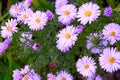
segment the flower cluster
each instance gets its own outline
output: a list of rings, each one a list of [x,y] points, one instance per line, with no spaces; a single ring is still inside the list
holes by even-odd
[[[67,72],[63,70],[61,70],[61,71],[56,74],[58,75],[51,74],[53,73],[48,73],[47,76],[48,77],[47,80],[73,80],[73,76]]]
[[[4,41],[0,43],[0,55],[5,52],[5,51],[10,45],[12,40],[15,39],[14,36],[15,34],[20,35],[19,39],[21,48],[28,48],[28,47],[35,52],[39,53],[41,54],[33,54],[37,56],[28,59],[30,60],[25,64],[28,64],[31,60],[33,65],[33,63],[38,64],[34,61],[40,60],[38,58],[44,55],[47,58],[43,58],[49,61],[47,61],[42,63],[38,63],[42,66],[41,68],[46,67],[40,71],[48,70],[48,68],[50,68],[54,70],[52,71],[57,73],[54,75],[50,69],[51,72],[45,71],[49,73],[44,77],[47,77],[47,80],[72,80],[76,79],[71,75],[77,74],[73,71],[74,74],[70,74],[68,69],[72,70],[72,66],[76,67],[76,71],[88,80],[102,80],[101,74],[97,74],[97,71],[100,66],[100,70],[105,70],[103,71],[112,73],[119,70],[120,68],[120,53],[119,49],[116,44],[119,43],[120,39],[120,26],[117,22],[115,23],[113,19],[113,21],[103,25],[99,25],[101,30],[99,31],[92,29],[94,30],[85,30],[87,29],[91,29],[87,27],[92,27],[95,23],[95,25],[99,23],[100,21],[99,17],[102,14],[100,8],[96,3],[90,2],[85,3],[79,6],[75,6],[75,4],[71,4],[68,0],[56,0],[55,3],[55,14],[51,11],[47,9],[46,11],[42,10],[43,9],[39,10],[36,11],[29,7],[32,5],[32,0],[27,0],[13,4],[10,8],[9,12],[12,17],[12,18],[8,20],[5,24],[5,26],[1,26],[1,29],[0,34]],[[39,74],[35,73],[34,69],[30,69],[30,65],[26,65],[25,67],[20,70],[16,69],[17,70],[13,70],[13,80],[42,80],[41,76]],[[63,64],[67,65],[71,65],[67,68],[64,66],[66,70],[59,68],[58,63],[59,63],[63,60],[58,61],[56,60],[60,57],[59,56],[63,58],[67,55],[68,60],[66,58],[66,63],[70,59],[71,63],[72,61],[76,64],[73,65],[64,63]],[[109,6],[104,9],[104,14],[103,12],[104,17],[106,16],[110,18],[112,16],[113,12],[112,7]],[[55,24],[55,29],[48,32],[47,35],[43,35],[43,34],[47,29],[44,30],[43,30],[46,25],[47,27],[47,23],[48,25]],[[83,51],[79,51],[77,56],[80,55],[80,57],[76,59],[76,54],[75,50],[71,51],[74,46],[76,50],[79,49],[75,47],[80,47],[80,46],[84,46]],[[59,20],[58,21],[62,27],[60,26],[56,26],[54,19],[54,18]],[[61,52],[61,54],[57,55],[55,55],[54,51],[59,52],[57,53]],[[70,54],[63,54],[71,52],[70,56],[74,56],[71,58],[69,58],[69,55]],[[52,39],[51,35],[54,35],[55,40],[53,39]],[[80,43],[81,40],[84,40],[85,43]],[[43,41],[45,40],[49,41],[46,43]],[[43,47],[47,48],[46,49],[45,51],[41,51],[45,49]],[[81,38],[81,35],[85,35],[85,36]],[[47,30],[52,29],[50,25],[49,29]],[[84,30],[89,32],[85,33]],[[53,41],[55,43],[50,43]],[[42,35],[43,36],[38,36],[38,35]],[[50,49],[48,48],[53,48],[54,49]],[[90,54],[91,55],[87,55],[85,54]],[[56,33],[58,34],[54,34],[54,32]],[[52,22],[53,20],[53,23],[49,23]],[[45,37],[45,39],[42,38]],[[26,50],[28,49],[23,49]]]
[[[36,72],[35,74],[34,70],[29,68],[29,65],[26,65],[25,67],[20,70],[16,69],[17,70],[13,70],[13,80],[41,80],[41,76],[39,76]]]

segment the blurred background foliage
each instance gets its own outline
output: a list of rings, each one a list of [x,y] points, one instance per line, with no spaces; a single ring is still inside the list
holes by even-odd
[[[56,73],[56,72],[61,70],[65,70],[74,75],[74,79],[77,80],[81,80],[81,75],[76,71],[76,67],[75,67],[77,59],[85,55],[91,56],[96,60],[97,64],[98,65],[98,55],[94,55],[89,52],[91,51],[86,50],[86,36],[87,36],[91,33],[97,32],[102,30],[105,25],[111,22],[114,22],[120,24],[120,1],[118,0],[69,0],[69,2],[77,6],[78,7],[87,2],[91,1],[96,3],[99,5],[102,12],[100,17],[96,21],[89,25],[90,24],[85,25],[84,31],[78,36],[78,39],[75,45],[76,46],[73,46],[70,52],[64,53],[63,53],[56,48],[56,34],[65,26],[61,24],[57,21],[57,14],[56,16],[55,11],[54,4],[55,0],[33,0],[33,3],[31,7],[34,10],[32,11],[40,10],[45,11],[49,9],[50,10],[55,14],[55,18],[51,21],[49,21],[43,30],[39,31],[30,31],[27,26],[27,25],[20,24],[18,25],[19,29],[19,32],[14,35],[10,46],[4,54],[0,56],[0,80],[12,80],[12,76],[13,72],[12,71],[18,68],[19,69],[23,67],[24,67],[24,65],[28,64],[38,73],[42,76],[43,80],[46,80],[46,77],[47,73],[51,72]],[[11,5],[14,4],[19,1],[23,1],[21,0],[0,0],[0,26],[3,26],[8,19],[12,18],[9,14],[9,10]],[[36,42],[40,44],[40,49],[37,51],[35,51],[31,48],[24,48],[19,45],[21,44],[19,39],[22,32],[25,32],[23,31],[28,31],[32,33],[33,35],[33,41],[32,43]],[[103,11],[105,7],[109,6],[109,5],[113,8],[114,12],[114,14],[110,17],[104,17],[103,15]],[[107,80],[107,78],[110,77],[108,80],[112,80],[114,76],[115,77],[116,77],[115,74],[112,76],[106,76],[112,74],[107,74],[98,66],[98,68],[97,69],[97,73],[103,75],[105,80]],[[52,61],[56,63],[56,66],[54,67],[50,67],[49,63],[52,62]],[[79,22],[74,21],[72,24],[75,26],[79,25]],[[120,41],[113,46],[120,48]],[[0,36],[0,40],[1,42],[5,40]],[[116,78],[116,80],[120,80],[118,79]]]

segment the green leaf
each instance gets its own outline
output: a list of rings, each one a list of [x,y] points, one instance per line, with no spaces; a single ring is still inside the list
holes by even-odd
[[[116,11],[120,12],[120,2],[117,7],[112,10]]]

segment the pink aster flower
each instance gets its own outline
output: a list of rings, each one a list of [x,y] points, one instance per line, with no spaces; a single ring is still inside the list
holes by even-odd
[[[71,47],[75,44],[75,41],[77,41],[77,36],[78,34],[74,31],[76,30],[75,27],[71,26],[66,26],[66,28],[62,29],[58,35],[57,34],[57,39],[56,44],[57,42],[57,48],[63,52],[65,52],[69,51]]]
[[[62,70],[57,74],[56,79],[57,80],[73,80],[73,76],[67,72],[63,70]]]
[[[79,10],[77,16],[79,22],[80,20],[80,23],[84,25],[88,23],[90,24],[97,19],[100,15],[100,11],[101,12],[99,9],[101,8],[96,4],[91,2],[88,2],[79,7]]]
[[[94,75],[96,71],[96,69],[97,67],[95,62],[91,57],[86,56],[82,57],[80,60],[79,58],[76,64],[77,71],[81,74],[86,77],[90,77]]]
[[[77,8],[72,4],[66,4],[68,5],[64,5],[60,8],[56,9],[56,14],[59,15],[58,20],[60,22],[66,25],[69,25],[72,21],[76,19]]]
[[[27,24],[28,20],[31,15],[32,13],[33,15],[33,13],[32,9],[28,8],[27,9],[23,9],[19,14],[17,18],[17,20],[23,22],[21,23]]]
[[[23,9],[22,2],[18,2],[20,3],[13,4],[10,8],[9,12],[12,17],[17,17],[18,15],[22,10]]]
[[[104,39],[110,42],[111,46],[112,45],[118,41],[120,40],[120,25],[119,25],[115,23],[109,23],[109,24],[105,26],[103,30],[102,29],[103,39]]]
[[[106,70],[106,72],[111,72],[111,73],[119,70],[120,68],[120,52],[117,51],[116,48],[112,48],[114,47],[110,48],[106,48],[103,50],[103,54],[100,54],[99,61],[100,65],[102,69]]]
[[[29,16],[28,24],[30,29],[33,30],[37,30],[35,31],[42,30],[47,23],[48,19],[48,18],[45,12],[39,11],[34,12],[36,13],[31,14],[30,18]]]
[[[15,19],[11,19],[10,21],[9,19],[7,23],[6,21],[6,26],[2,26],[1,36],[4,38],[11,38],[13,34],[17,32],[18,30],[17,26],[16,28],[17,24],[17,21]]]
[[[47,80],[57,80],[55,78],[57,77],[53,74],[52,73],[48,73],[47,76]]]

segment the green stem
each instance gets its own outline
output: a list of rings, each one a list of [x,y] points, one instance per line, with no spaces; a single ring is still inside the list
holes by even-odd
[[[3,15],[0,19],[0,22],[9,15],[8,11],[7,13]]]
[[[13,61],[12,57],[10,53],[8,53],[7,56],[9,62],[10,68],[12,65]]]

